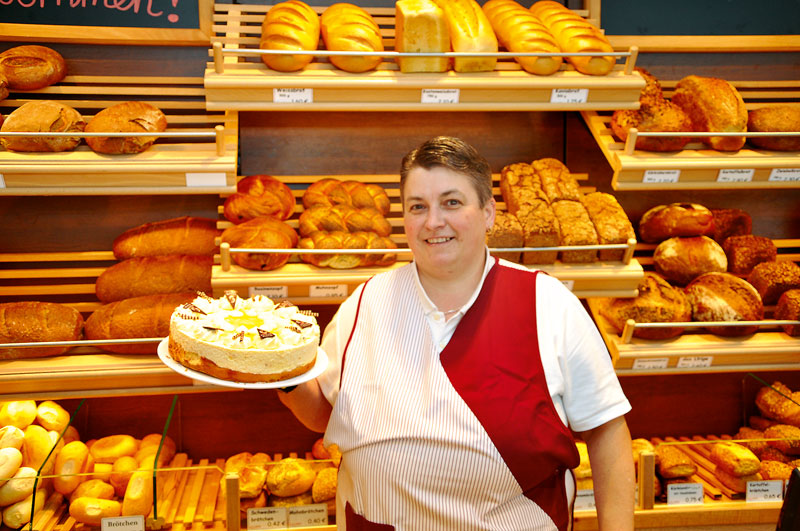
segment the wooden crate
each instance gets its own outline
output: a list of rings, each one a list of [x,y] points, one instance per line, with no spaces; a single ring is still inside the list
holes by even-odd
[[[95,153],[83,142],[73,151],[50,153],[29,153],[0,150],[1,195],[215,194],[234,190],[237,165],[238,135],[238,114],[233,111],[206,111],[202,79],[135,76],[68,76],[57,85],[30,92],[12,92],[9,98],[0,103],[0,112],[7,114],[28,101],[46,99],[62,102],[77,109],[87,123],[99,111],[118,102],[132,100],[149,102],[165,112],[168,123],[167,136],[160,137],[152,147],[142,153],[127,155],[107,155]]]
[[[400,73],[395,62],[388,57],[374,71],[355,74],[336,69],[322,56],[318,56],[303,72],[281,73],[267,68],[257,55],[246,52],[258,49],[262,22],[271,5],[215,4],[213,31],[213,62],[209,63],[205,73],[208,109],[261,110],[286,110],[399,111],[440,110],[525,111],[536,110],[627,109],[638,108],[638,97],[644,81],[634,70],[636,51],[627,51],[627,64],[619,64],[607,76],[586,76],[566,66],[551,76],[535,76],[524,71],[509,57],[502,57],[494,72],[459,74],[454,72],[436,73]],[[394,44],[394,8],[367,8],[381,28],[385,48],[391,55]],[[276,102],[274,96],[275,89],[312,89],[313,103]],[[422,103],[422,91],[429,89],[454,89],[458,91],[455,103]],[[579,102],[562,102],[554,91],[561,89],[584,89],[588,91]],[[325,7],[313,7],[320,14]]]

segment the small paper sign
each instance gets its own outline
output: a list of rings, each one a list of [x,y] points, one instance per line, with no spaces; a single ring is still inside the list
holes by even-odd
[[[324,525],[328,525],[328,511],[327,504],[312,504],[310,505],[294,506],[288,507],[288,527],[304,527]]]
[[[755,171],[754,169],[720,169],[717,178],[717,182],[725,183],[740,182],[752,182]]]
[[[459,103],[460,93],[460,89],[422,89],[421,94],[421,103],[426,104],[455,104]]]
[[[668,367],[668,358],[638,358],[634,360],[632,368],[635,370],[642,370],[665,369]]]
[[[747,481],[746,502],[752,502],[779,501],[783,500],[784,486],[783,480],[766,480],[764,481]]]
[[[273,88],[273,103],[313,103],[313,89],[309,88]]]
[[[253,297],[255,295],[262,295],[274,300],[279,299],[288,299],[288,286],[254,286],[248,288],[249,297]]]
[[[679,358],[677,365],[678,368],[704,368],[711,367],[713,360],[713,356],[683,356]]]
[[[772,182],[800,181],[800,168],[774,168],[770,173],[768,180]]]
[[[573,280],[561,280],[561,282],[565,287],[571,291],[573,291],[575,281]]]
[[[260,508],[251,508],[247,509],[247,530],[283,529],[287,527],[287,512],[286,507],[262,507]]]
[[[186,179],[186,187],[214,187],[225,186],[227,185],[225,173],[191,173],[187,172],[185,175]]]
[[[348,289],[346,284],[336,284],[332,285],[309,285],[309,297],[318,298],[346,298],[348,293]]]
[[[704,504],[703,489],[703,485],[698,483],[677,483],[668,485],[667,490],[667,505]]]
[[[680,176],[681,170],[645,170],[642,183],[677,183]]]
[[[596,505],[595,503],[594,492],[593,490],[577,490],[575,499],[574,510],[590,510],[595,509]]]
[[[6,188],[6,185],[3,174],[0,174],[0,188]]]
[[[551,93],[550,103],[587,103],[588,97],[589,89],[553,89]]]
[[[101,527],[102,531],[144,531],[144,516],[140,515],[134,516],[101,518]]]

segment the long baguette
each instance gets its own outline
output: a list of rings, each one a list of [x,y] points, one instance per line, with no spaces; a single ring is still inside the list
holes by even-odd
[[[433,0],[443,9],[448,25],[452,50],[456,52],[498,52],[498,43],[490,22],[478,3],[473,0]],[[497,57],[457,57],[454,61],[454,71],[459,72],[470,72],[491,71],[495,69]]]
[[[214,242],[215,237],[219,235],[215,220],[208,218],[187,216],[148,223],[127,230],[114,239],[112,246],[115,258],[122,260],[135,257],[175,254],[200,255],[213,255],[217,248]]]
[[[556,53],[561,51],[552,34],[539,20],[535,15],[513,0],[489,0],[483,8],[501,44],[509,51],[529,53],[537,52]],[[539,75],[549,75],[558,71],[563,61],[560,56],[554,57],[516,57],[515,59],[527,72]]]
[[[319,17],[308,5],[299,0],[289,0],[275,5],[268,11],[262,24],[262,31],[260,43],[260,49],[281,50],[316,50],[319,42],[320,32]],[[268,67],[278,71],[287,72],[300,70],[306,67],[313,59],[313,55],[262,55],[261,59]]]
[[[0,304],[0,342],[16,343],[21,342],[64,341],[73,341],[81,338],[83,331],[84,319],[78,311],[68,306],[56,303],[29,301]],[[0,360],[5,359],[52,356],[61,354],[67,351],[69,347],[43,347],[41,348],[8,348],[0,349]]]
[[[189,291],[211,292],[211,273],[213,257],[209,256],[179,255],[169,255],[165,256],[141,257],[128,259],[111,266],[98,277],[96,283],[96,294],[101,301],[110,302],[140,296],[164,293],[175,293]]]

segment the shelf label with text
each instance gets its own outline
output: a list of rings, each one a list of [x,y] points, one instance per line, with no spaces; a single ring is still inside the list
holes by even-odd
[[[455,104],[459,103],[460,95],[460,89],[421,89],[421,103],[426,104]]]
[[[596,508],[595,498],[593,490],[576,490],[576,496],[574,506],[574,510],[591,510]]]
[[[253,286],[248,289],[249,298],[255,295],[260,295],[265,296],[271,299],[288,299],[288,286]]]
[[[667,505],[674,505],[699,504],[704,504],[704,498],[703,485],[698,483],[675,483],[667,486]]]
[[[768,180],[771,182],[779,182],[800,181],[800,168],[774,168],[770,173]]]
[[[328,525],[328,508],[326,503],[288,507],[288,527],[304,527],[324,525]]]
[[[132,516],[114,517],[101,518],[101,531],[144,531],[144,516],[140,515],[136,515]]]
[[[638,358],[634,360],[632,368],[635,370],[645,370],[662,369],[666,369],[668,366],[669,358]]]
[[[755,171],[754,169],[732,169],[720,169],[717,176],[717,182],[723,183],[744,182],[752,182]]]
[[[348,289],[346,284],[333,284],[329,285],[309,285],[309,297],[316,298],[346,298],[348,293]]]
[[[313,88],[273,88],[273,103],[313,103]]]
[[[188,172],[185,174],[186,184],[187,187],[218,187],[227,185],[226,178],[226,174],[221,172],[217,173],[216,172],[204,173],[192,173]]]
[[[784,484],[784,480],[766,480],[764,481],[751,481],[747,482],[746,501],[750,502],[783,501]]]
[[[551,93],[550,103],[586,103],[588,100],[589,89],[577,89],[574,88],[570,89],[553,89]]]
[[[677,368],[707,368],[712,366],[713,356],[708,355],[706,356],[684,356],[680,357],[677,363]]]
[[[645,170],[642,183],[677,183],[680,176],[681,170],[677,169],[675,170]]]
[[[261,507],[259,508],[251,508],[247,509],[247,530],[285,529],[288,525],[287,512],[286,507]]]

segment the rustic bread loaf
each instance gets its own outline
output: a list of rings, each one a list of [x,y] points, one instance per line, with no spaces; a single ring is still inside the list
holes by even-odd
[[[663,241],[654,249],[653,260],[656,271],[671,283],[684,286],[700,275],[711,272],[725,272],[727,268],[727,257],[722,247],[708,236],[697,236],[695,237],[674,237]]]
[[[728,260],[728,271],[732,273],[744,275],[750,273],[757,264],[764,262],[775,261],[777,256],[777,248],[774,243],[770,238],[747,234],[749,235],[731,236],[724,240],[722,245]]]
[[[8,49],[0,54],[0,72],[7,78],[9,87],[16,90],[34,90],[46,87],[60,81],[65,77],[67,69],[64,58],[57,52],[50,48],[38,45],[24,45]]]
[[[764,107],[749,111],[748,116],[747,130],[753,132],[800,132],[800,108],[790,105],[778,105],[771,107]],[[800,137],[795,136],[773,137],[748,137],[748,142],[758,147],[765,149],[781,151],[800,151]]]
[[[523,228],[525,247],[555,247],[560,245],[561,239],[561,230],[559,220],[554,211],[546,201],[540,200],[534,200],[525,204],[515,213]],[[559,251],[525,251],[522,258],[524,264],[543,264],[554,263]]]
[[[791,289],[784,292],[779,299],[775,311],[774,318],[780,320],[800,320],[800,289]],[[800,335],[800,325],[782,325],[782,329],[789,335],[794,336]]]
[[[108,268],[97,278],[95,289],[98,298],[105,303],[146,295],[195,291],[211,292],[211,272],[213,261],[212,256],[184,255],[171,255],[138,257],[127,259]]]
[[[490,0],[483,5],[483,10],[489,20],[500,43],[507,50],[511,52],[532,53],[536,52],[551,53],[560,53],[560,49],[549,29],[532,13],[513,0]],[[515,57],[515,61],[527,72],[539,75],[549,75],[558,71],[562,63],[560,55],[553,57]]]
[[[136,133],[151,132],[164,132],[167,128],[167,119],[162,111],[150,103],[138,101],[128,101],[119,103],[106,108],[97,113],[86,126],[85,132],[132,132]],[[145,151],[154,144],[158,137],[86,137],[86,143],[95,152],[107,154],[133,154]]]
[[[289,219],[294,211],[296,202],[291,190],[288,186],[272,176],[266,175],[252,175],[241,179],[237,184],[237,192],[227,198],[223,206],[223,213],[226,219],[236,224],[259,217],[266,216],[281,220]]]
[[[49,100],[36,100],[27,102],[10,113],[0,127],[1,132],[82,132],[86,125],[80,113],[73,108],[65,104]],[[8,150],[12,151],[33,152],[56,152],[67,151],[75,149],[81,141],[80,137],[0,137],[0,144]]]
[[[298,241],[298,249],[396,249],[397,245],[389,238],[380,236],[373,232],[358,231],[350,232],[335,231],[331,232],[315,231]],[[303,261],[320,267],[328,267],[336,269],[348,269],[363,266],[385,266],[390,265],[396,261],[396,254],[392,253],[374,254],[306,254],[299,255]]]
[[[710,454],[710,460],[727,473],[737,477],[745,476],[758,473],[760,469],[760,462],[750,449],[740,444],[728,441],[721,441],[712,446]]]
[[[498,51],[498,42],[490,22],[478,3],[474,0],[434,0],[443,10],[448,26],[452,51],[457,52],[486,52],[490,53]],[[497,62],[496,57],[456,57],[453,62],[455,72],[470,72],[493,71]]]
[[[544,158],[533,161],[531,165],[540,181],[543,190],[547,196],[548,200],[552,203],[562,200],[580,201],[581,195],[577,181],[570,173],[569,169],[559,160],[552,158]]]
[[[694,130],[700,132],[745,132],[747,128],[747,112],[743,99],[737,90],[728,82],[723,79],[690,75],[682,79],[677,83],[671,100],[685,111],[691,120]],[[741,149],[745,142],[745,137],[712,137],[705,137],[702,141],[712,149],[724,151],[735,151]]]
[[[635,239],[635,233],[632,225],[626,213],[613,195],[601,192],[594,192],[582,196],[581,200],[597,232],[599,244],[624,244],[630,239]],[[624,250],[600,250],[597,257],[602,261],[611,261],[623,259]]]
[[[320,36],[320,27],[319,16],[305,3],[299,0],[288,0],[272,6],[265,16],[261,28],[260,48],[271,50],[317,50]],[[289,72],[301,70],[307,66],[313,59],[313,55],[261,55],[261,59],[268,67],[281,72]]]
[[[384,48],[379,27],[370,14],[356,5],[347,3],[336,3],[325,9],[320,19],[321,31],[326,49],[332,51],[349,51],[382,52]],[[382,60],[381,56],[366,56],[331,56],[330,61],[333,65],[344,71],[357,73],[369,71],[377,67]]]
[[[773,262],[763,262],[756,265],[748,276],[747,281],[755,287],[765,304],[775,304],[783,293],[791,289],[800,289],[800,266],[793,262],[789,261],[775,261]]]
[[[643,105],[637,110],[616,110],[612,115],[610,124],[614,136],[622,142],[626,142],[630,128],[635,128],[640,132],[692,132],[692,124],[686,113],[674,103],[666,100],[662,100],[648,105]],[[683,149],[690,140],[690,137],[653,137],[637,136],[635,149],[646,151],[664,152],[669,151],[677,151]]]
[[[316,205],[303,211],[299,219],[299,231],[301,236],[305,237],[316,231],[373,232],[380,236],[387,237],[391,234],[392,228],[390,223],[377,209],[369,207],[363,208],[355,208],[342,204],[331,207]]]
[[[719,321],[749,321],[762,320],[764,316],[764,309],[758,292],[747,282],[729,273],[710,272],[702,275],[693,280],[686,288],[686,295],[692,307],[692,316],[694,321],[706,322]],[[731,326],[729,327],[707,327],[707,330],[713,334],[724,336],[739,336],[751,334],[758,330],[758,326]]]
[[[135,257],[175,254],[213,255],[216,251],[217,247],[214,240],[219,234],[214,219],[186,216],[171,219],[148,223],[127,230],[114,239],[112,247],[115,258],[122,260]]]
[[[443,10],[432,0],[398,0],[395,4],[395,50],[399,52],[450,52],[450,38],[448,26]],[[402,72],[446,72],[449,65],[449,57],[400,57],[396,59]]]
[[[561,236],[560,245],[564,246],[585,245],[598,245],[598,238],[596,230],[583,204],[577,201],[562,200],[552,203],[552,207],[559,224]],[[565,250],[560,253],[561,261],[567,263],[585,263],[597,261],[597,250]]]
[[[729,237],[732,236],[751,234],[752,230],[752,221],[751,217],[745,210],[730,208],[728,209],[710,209],[714,222],[714,229],[713,236],[714,240],[721,244]]]
[[[221,242],[229,243],[232,248],[257,248],[288,249],[293,248],[297,245],[298,237],[294,229],[284,222],[268,217],[259,217],[225,229],[221,236]],[[286,264],[290,258],[290,254],[261,253],[235,253],[231,255],[234,262],[247,269],[261,270],[265,271],[275,269]]]
[[[674,237],[688,237],[714,234],[714,217],[710,210],[703,205],[688,203],[672,203],[653,207],[644,213],[639,222],[639,234],[642,241],[656,243]]]
[[[533,205],[538,201],[550,202],[542,187],[541,180],[530,163],[515,163],[502,167],[500,181],[500,190],[508,211],[515,215],[527,205]]]
[[[523,228],[516,216],[507,212],[497,211],[495,217],[494,225],[487,234],[486,239],[486,243],[489,248],[511,248],[524,246],[524,235]],[[499,258],[519,263],[521,259],[521,252],[504,252],[496,251],[491,254]]]
[[[667,479],[691,476],[696,473],[697,467],[690,457],[676,446],[668,444],[660,444],[655,447],[657,470],[661,477]]]
[[[29,301],[0,304],[0,343],[40,342],[45,341],[74,341],[79,339],[83,336],[84,319],[78,311],[68,306],[56,303]],[[48,347],[34,348],[6,348],[0,349],[0,360],[11,359],[53,356],[65,353],[70,347]]]

